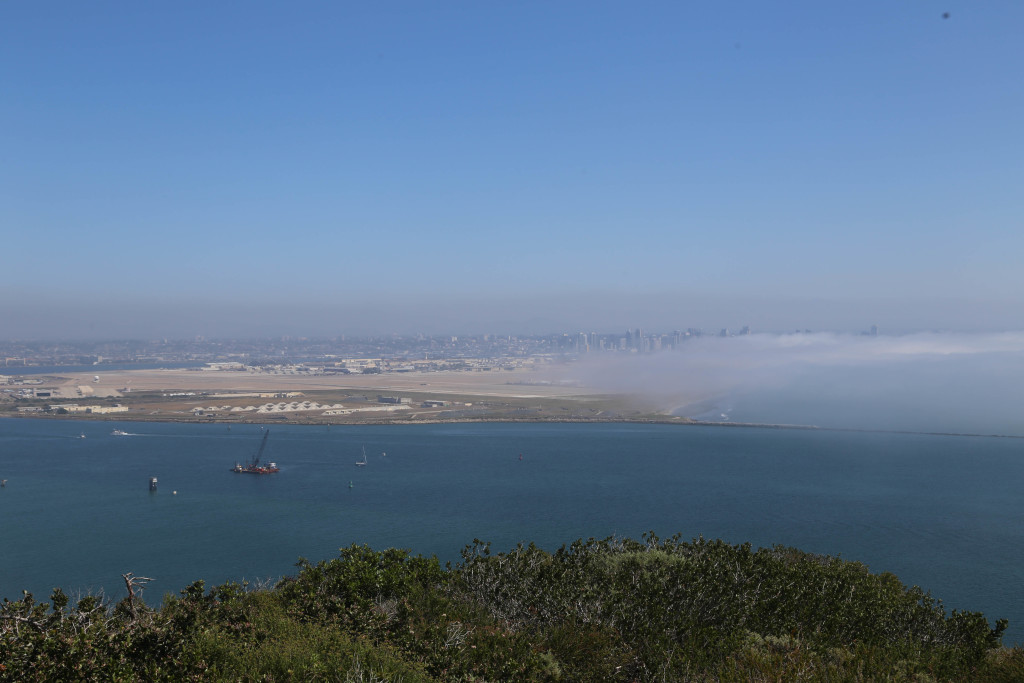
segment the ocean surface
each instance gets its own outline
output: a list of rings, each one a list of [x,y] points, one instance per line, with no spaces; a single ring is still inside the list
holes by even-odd
[[[261,581],[292,573],[298,557],[326,560],[351,543],[403,548],[453,561],[474,537],[489,541],[496,552],[530,540],[550,550],[581,537],[639,536],[650,529],[662,536],[715,537],[762,546],[781,544],[860,561],[931,591],[950,608],[983,611],[989,619],[1010,618],[1009,644],[1024,638],[1024,439],[734,427],[610,424],[445,424],[410,426],[270,426],[264,461],[278,462],[280,473],[261,476],[231,473],[230,467],[255,455],[264,431],[254,425],[135,423],[0,419],[0,531],[0,597],[19,599],[24,588],[44,600],[55,585],[72,595],[101,590],[114,599],[123,596],[123,572],[154,578],[144,596],[151,605],[202,577],[210,585],[230,580]],[[158,477],[158,491],[148,491],[149,477]],[[368,464],[357,468],[365,448]]]

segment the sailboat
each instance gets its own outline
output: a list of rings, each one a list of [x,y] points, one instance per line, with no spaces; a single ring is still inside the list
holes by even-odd
[[[355,464],[357,466],[363,466],[367,465],[367,460],[366,456],[365,447],[363,447],[362,452],[362,460],[360,461],[356,461]]]

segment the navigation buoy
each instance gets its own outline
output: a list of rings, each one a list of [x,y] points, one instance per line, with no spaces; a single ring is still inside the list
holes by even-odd
[[[349,486],[350,489],[353,488],[353,484],[352,481],[350,481]]]

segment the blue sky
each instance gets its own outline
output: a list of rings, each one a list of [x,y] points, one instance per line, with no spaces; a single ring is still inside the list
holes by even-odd
[[[423,331],[452,333],[710,327],[859,330],[875,323],[891,331],[1023,329],[1024,190],[1024,4],[951,2],[489,3],[209,3],[11,2],[0,4],[0,249],[0,337],[314,335]]]

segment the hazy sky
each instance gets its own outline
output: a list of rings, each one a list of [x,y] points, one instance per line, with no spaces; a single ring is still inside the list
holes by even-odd
[[[862,330],[874,322],[887,331],[1024,329],[1024,78],[1024,4],[1017,2],[587,2],[3,2],[0,9],[0,338],[268,334],[332,335],[398,331],[459,332],[715,328]]]

